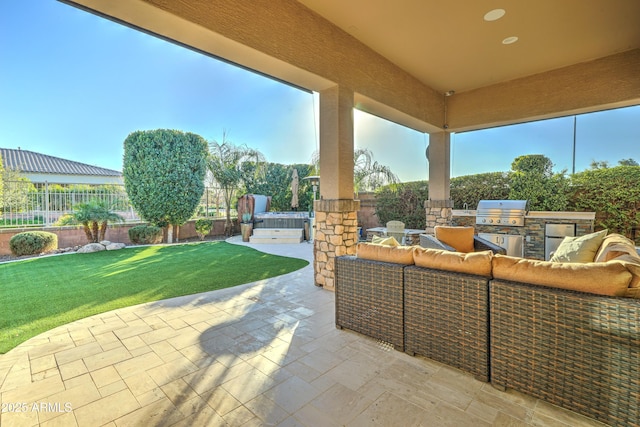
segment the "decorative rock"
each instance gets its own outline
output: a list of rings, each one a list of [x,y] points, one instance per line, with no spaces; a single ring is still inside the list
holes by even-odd
[[[108,246],[113,242],[111,242],[107,240],[104,240],[99,242],[100,244],[106,247]]]
[[[106,250],[110,251],[113,250],[119,250],[125,248],[126,245],[123,243],[108,243],[110,244],[106,245]]]
[[[105,246],[99,243],[91,243],[84,246],[77,251],[77,253],[90,253],[102,251],[106,250]]]

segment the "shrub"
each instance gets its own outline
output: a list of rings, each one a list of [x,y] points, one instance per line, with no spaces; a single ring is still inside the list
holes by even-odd
[[[58,239],[57,235],[49,232],[39,231],[31,231],[17,234],[11,238],[9,244],[11,252],[16,256],[31,255],[37,254],[54,250],[58,248]]]
[[[466,209],[476,209],[479,201],[487,199],[492,200],[499,200],[508,199],[510,187],[509,174],[501,172],[491,172],[451,178],[450,185],[450,196],[454,203],[454,209],[464,209],[466,204]]]
[[[156,226],[148,225],[138,225],[140,226],[135,226],[129,229],[128,234],[130,239],[132,243],[139,244],[152,244],[161,243],[163,238],[163,233],[161,228]]]
[[[406,228],[424,229],[426,225],[426,218],[424,204],[425,200],[428,200],[428,183],[424,181],[413,182],[387,185],[376,190],[376,214],[382,224],[392,220],[398,220],[404,222]]]
[[[198,218],[195,223],[195,229],[201,241],[205,239],[203,238],[210,233],[213,227],[213,220],[205,218]]]
[[[634,238],[634,230],[640,227],[640,166],[618,166],[604,169],[588,170],[574,174],[571,179],[572,184],[570,197],[570,207],[578,211],[596,211],[596,229],[609,229],[609,231],[623,234],[630,238]]]

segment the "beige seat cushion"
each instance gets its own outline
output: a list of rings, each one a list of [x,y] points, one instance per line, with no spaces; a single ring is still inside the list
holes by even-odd
[[[492,259],[492,274],[495,279],[500,279],[560,288],[611,296],[624,296],[631,282],[632,274],[622,262],[612,261],[605,263],[563,263],[525,259],[501,255],[495,255]]]
[[[406,265],[413,265],[414,263],[413,252],[415,248],[411,246],[385,246],[377,244],[367,243],[359,243],[356,248],[356,256],[359,258],[377,261],[389,262]]]
[[[468,253],[474,251],[474,227],[459,227],[437,226],[433,228],[436,239],[452,247],[459,252]]]
[[[549,261],[556,262],[581,263],[593,262],[597,252],[608,230],[604,230],[593,233],[576,237],[565,237]]]
[[[383,236],[373,236],[372,239],[371,243],[386,246],[391,246],[396,247],[401,245],[399,243],[394,237],[390,236],[389,237]]]
[[[634,242],[620,234],[613,233],[608,235],[604,238],[594,259],[595,262],[606,262],[628,254],[631,259],[636,259],[636,263],[640,263],[640,257],[637,253]],[[626,260],[629,257],[625,257]]]
[[[477,275],[487,277],[491,277],[491,265],[492,251],[485,251],[466,253],[454,252],[436,249],[416,248],[413,254],[415,265],[421,267]]]

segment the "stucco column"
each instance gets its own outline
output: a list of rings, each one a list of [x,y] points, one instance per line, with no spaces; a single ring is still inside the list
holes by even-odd
[[[319,116],[320,126],[320,198],[332,200],[354,198],[354,129],[353,118],[354,96],[353,91],[339,86],[335,86],[320,93],[320,112]]]
[[[450,132],[438,132],[429,135],[429,200],[425,201],[426,219],[426,232],[433,235],[433,230],[436,225],[451,225],[453,202],[450,197]]]
[[[335,289],[335,257],[347,254],[354,254],[357,243],[357,212],[359,208],[359,201],[354,200],[353,174],[354,164],[354,149],[353,114],[354,96],[353,91],[336,86],[320,92],[320,199],[314,203],[315,217],[314,259],[315,284],[330,290]]]

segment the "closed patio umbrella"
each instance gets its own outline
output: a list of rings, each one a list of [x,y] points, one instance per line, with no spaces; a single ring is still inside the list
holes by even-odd
[[[292,176],[291,189],[292,191],[291,206],[293,210],[297,210],[299,202],[298,199],[298,195],[299,183],[298,174],[296,169],[294,169],[293,172]]]

